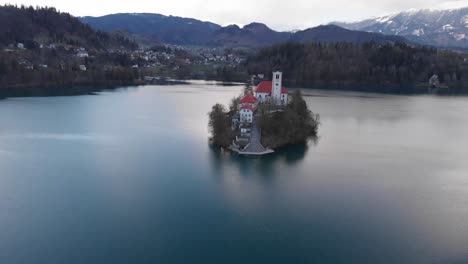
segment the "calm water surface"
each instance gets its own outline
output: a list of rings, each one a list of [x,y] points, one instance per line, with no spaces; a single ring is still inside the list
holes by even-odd
[[[310,91],[307,100],[311,108],[321,116],[320,140],[307,146],[290,148],[269,157],[251,159],[223,154],[213,150],[207,145],[207,112],[216,101],[226,103],[241,91],[242,87],[225,87],[196,83],[191,85],[138,87],[86,96],[39,98],[19,98],[0,101],[0,263],[322,263],[468,263],[468,98],[411,97]]]

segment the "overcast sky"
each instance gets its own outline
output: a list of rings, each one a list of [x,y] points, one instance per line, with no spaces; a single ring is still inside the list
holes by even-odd
[[[334,21],[351,21],[389,14],[410,9],[442,9],[463,7],[468,6],[468,0],[282,0],[233,0],[229,1],[219,0],[85,0],[76,1],[70,0],[14,0],[6,1],[0,0],[1,3],[23,4],[28,5],[51,6],[55,7],[61,11],[68,12],[76,16],[98,16],[115,13],[132,12],[144,12],[196,18],[217,23],[222,25],[233,24],[243,25],[253,22],[262,22],[277,30],[287,30],[302,29]]]

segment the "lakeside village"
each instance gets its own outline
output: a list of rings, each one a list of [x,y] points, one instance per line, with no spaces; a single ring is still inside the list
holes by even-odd
[[[275,149],[288,145],[305,143],[310,139],[316,137],[319,124],[319,116],[310,111],[299,90],[289,95],[288,90],[282,85],[283,73],[279,71],[274,71],[272,81],[263,81],[254,89],[247,87],[241,96],[232,100],[229,111],[222,105],[216,103],[209,115],[210,119],[209,124],[211,135],[211,142],[216,146],[229,149],[241,155],[264,155],[273,153]]]
[[[142,47],[134,50],[122,48],[118,49],[108,49],[104,52],[116,58],[117,65],[140,70],[140,79],[150,82],[158,79],[173,78],[181,79],[185,78],[200,79],[213,79],[220,76],[218,71],[226,68],[232,69],[238,66],[247,59],[248,52],[240,49],[209,48],[207,47],[186,47],[162,44],[144,48]],[[32,56],[28,51],[33,50],[40,51],[46,54],[50,53],[57,54],[61,54],[61,57],[68,62],[72,62],[79,71],[85,72],[91,68],[91,62],[102,55],[102,52],[95,50],[90,50],[84,47],[79,47],[55,43],[43,44],[35,42],[31,43],[24,43],[18,42],[9,45],[3,49],[4,53],[11,54],[16,56],[19,67],[30,71],[44,69],[60,69],[64,67],[65,62],[52,60],[50,56]],[[117,66],[109,64],[103,68],[111,68]]]

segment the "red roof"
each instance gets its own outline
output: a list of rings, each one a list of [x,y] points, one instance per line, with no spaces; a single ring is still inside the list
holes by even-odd
[[[251,94],[246,95],[244,98],[243,97],[240,101],[241,104],[253,104],[257,103],[257,99]]]
[[[272,92],[273,82],[271,81],[262,81],[258,86],[256,89],[256,93],[270,93]],[[288,92],[286,88],[282,87],[281,92],[283,94],[287,94]]]
[[[242,108],[241,106],[241,110],[248,109],[246,110],[251,110],[253,113],[255,110],[256,109],[249,104],[247,104],[248,105],[244,105]]]

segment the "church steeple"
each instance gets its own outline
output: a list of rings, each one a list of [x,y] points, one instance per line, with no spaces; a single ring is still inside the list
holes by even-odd
[[[272,91],[272,98],[275,103],[280,103],[282,98],[281,99],[282,83],[282,72],[278,71],[274,71],[276,72],[273,72]]]

